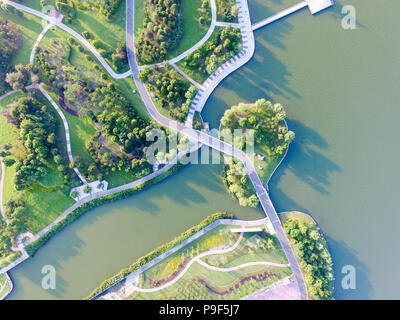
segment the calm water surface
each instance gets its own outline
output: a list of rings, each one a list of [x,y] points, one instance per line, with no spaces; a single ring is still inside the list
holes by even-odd
[[[400,298],[397,288],[400,284],[400,254],[397,248],[400,200],[398,180],[400,176],[399,162],[400,154],[397,126],[400,118],[400,44],[398,40],[400,1],[379,0],[379,11],[374,0],[353,0],[349,3],[337,0],[332,9],[313,17],[306,9],[256,32],[256,53],[252,61],[225,80],[212,97],[203,112],[204,117],[215,128],[225,109],[241,101],[250,102],[263,97],[285,105],[288,115],[290,128],[296,132],[296,138],[285,161],[270,183],[271,196],[278,211],[301,210],[310,213],[318,222],[326,235],[334,259],[337,282],[335,297],[339,299],[366,298]],[[170,239],[212,212],[225,209],[244,219],[261,218],[261,210],[240,208],[226,193],[219,178],[220,168],[215,166],[190,166],[161,183],[127,199],[92,210],[55,237],[30,260],[10,273],[16,285],[11,298],[81,298],[105,278],[165,241]],[[297,0],[249,0],[253,23],[299,1]],[[57,270],[57,291],[43,291],[40,286],[41,276],[40,271],[44,264],[54,265]],[[341,28],[341,9],[346,3],[356,7],[358,25],[356,30],[346,31]],[[341,267],[352,264],[357,270],[357,290],[341,290]]]

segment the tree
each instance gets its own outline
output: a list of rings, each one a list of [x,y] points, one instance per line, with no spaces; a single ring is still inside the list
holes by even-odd
[[[28,67],[25,67],[21,64],[15,66],[16,71],[14,72],[8,73],[6,76],[6,80],[9,85],[15,90],[21,90],[25,91],[25,87],[28,83],[29,79],[29,72]]]
[[[11,167],[15,162],[15,160],[11,158],[7,158],[3,160],[5,166],[7,167]]]

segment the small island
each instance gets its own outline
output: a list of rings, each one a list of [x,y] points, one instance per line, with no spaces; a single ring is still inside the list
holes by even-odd
[[[253,104],[247,104],[241,103],[225,111],[224,115],[221,120],[220,133],[221,139],[224,140],[231,137],[235,130],[240,130],[243,134],[243,138],[233,136],[232,142],[234,146],[246,152],[246,147],[253,147],[255,154],[249,155],[253,157],[254,166],[262,182],[267,184],[274,171],[279,165],[286,153],[290,143],[294,140],[295,136],[294,132],[289,130],[286,123],[286,112],[281,104],[274,104],[264,99],[259,99]],[[254,207],[259,203],[253,186],[242,164],[234,159],[232,159],[232,163],[224,165],[222,176],[224,184],[231,194],[239,200],[240,205]],[[245,130],[250,130],[254,130],[254,134],[248,140],[245,136]]]

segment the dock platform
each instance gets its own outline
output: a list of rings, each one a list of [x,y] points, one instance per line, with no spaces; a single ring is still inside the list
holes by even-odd
[[[298,3],[271,16],[252,25],[252,30],[254,31],[260,28],[273,23],[298,11],[304,8],[308,7],[310,11],[313,15],[326,9],[330,7],[334,4],[333,0],[305,0]]]

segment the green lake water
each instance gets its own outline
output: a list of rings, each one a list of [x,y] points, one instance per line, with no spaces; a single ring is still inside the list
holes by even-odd
[[[250,102],[264,97],[283,104],[288,112],[288,125],[297,135],[284,162],[270,183],[270,195],[278,211],[297,210],[309,213],[316,219],[326,236],[334,260],[336,299],[399,298],[397,288],[400,284],[400,254],[396,247],[398,236],[400,197],[398,180],[400,176],[399,162],[400,152],[396,127],[400,116],[400,43],[398,39],[400,2],[391,0],[379,0],[379,11],[374,0],[353,0],[349,3],[335,0],[335,7],[313,17],[306,9],[269,26],[255,32],[256,50],[253,60],[222,83],[206,105],[203,116],[215,128],[226,107],[242,102]],[[81,298],[100,282],[137,258],[201,220],[212,212],[226,209],[242,219],[255,219],[263,216],[259,209],[243,209],[225,192],[219,176],[220,166],[191,165],[164,181],[125,200],[102,206],[89,212],[57,235],[31,259],[10,272],[16,288],[9,298]],[[248,0],[254,23],[297,2],[292,0]],[[41,289],[41,267],[46,264],[53,265],[57,271],[57,288],[54,292]],[[341,26],[341,7],[350,3],[357,9],[357,30],[343,30]],[[356,269],[356,290],[344,290],[341,286],[341,270],[344,265],[353,265]]]

